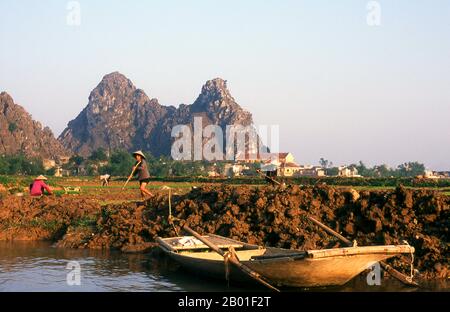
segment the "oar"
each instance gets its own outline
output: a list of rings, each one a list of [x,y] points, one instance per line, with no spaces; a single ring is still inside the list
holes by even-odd
[[[126,186],[134,175],[135,172],[138,166],[140,165],[141,161],[139,161],[134,167],[130,175],[122,188],[122,190],[125,189]]]
[[[264,178],[268,179],[272,182],[278,185],[281,185],[282,183],[267,175],[268,174],[263,174],[261,170],[259,168],[257,171],[260,175],[264,176]]]
[[[380,266],[387,272],[392,276],[400,281],[406,285],[418,287],[420,285],[416,282],[412,281],[413,280],[402,273],[393,268],[388,264],[382,261],[380,261]],[[315,224],[324,230],[328,233],[334,236],[350,247],[354,244],[349,240],[332,229],[324,224],[313,218],[309,216],[307,216],[308,219]]]
[[[269,288],[279,293],[279,289],[266,282],[260,274],[254,271],[246,265],[241,263],[236,257],[229,257],[228,260],[234,265],[246,274],[260,283]],[[182,228],[186,231],[202,242],[214,251],[220,255],[225,258],[226,256],[225,252],[216,245],[193,230],[185,224]]]

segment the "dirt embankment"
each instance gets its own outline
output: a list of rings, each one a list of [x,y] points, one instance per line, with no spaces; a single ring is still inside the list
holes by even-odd
[[[251,243],[288,248],[312,249],[337,247],[340,243],[306,219],[306,214],[315,217],[350,239],[356,239],[359,245],[388,244],[401,244],[405,240],[416,248],[415,265],[423,278],[446,278],[450,276],[449,258],[450,198],[438,192],[426,190],[413,190],[400,187],[392,191],[361,191],[338,189],[325,186],[294,186],[285,188],[237,186],[205,186],[172,198],[172,210],[175,217],[186,220],[193,229],[201,233],[214,233]],[[140,206],[135,203],[108,205],[101,208],[88,200],[80,201],[63,199],[59,202],[49,199],[29,200],[13,198],[18,211],[12,214],[29,220],[34,213],[28,211],[27,205],[32,205],[31,211],[39,211],[50,220],[54,217],[62,224],[57,235],[34,235],[41,238],[61,238],[56,245],[63,247],[82,248],[116,248],[125,251],[142,251],[152,247],[156,236],[175,236],[175,231],[167,220],[169,210],[167,193],[160,195]],[[394,266],[408,273],[410,260],[405,256],[391,261]],[[9,217],[4,215],[5,201],[0,201],[0,221],[2,225]],[[22,217],[18,214],[19,206],[26,210]],[[48,201],[47,206],[40,209],[40,201]]]
[[[101,210],[101,206],[94,200],[71,197],[47,197],[37,198],[8,196],[0,200],[0,240],[48,240],[57,241],[64,235],[70,226],[80,226],[96,220]]]

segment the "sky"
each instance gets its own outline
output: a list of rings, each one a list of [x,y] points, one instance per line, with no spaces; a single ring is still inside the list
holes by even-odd
[[[37,120],[50,127],[57,137],[87,104],[89,94],[105,74],[118,70],[152,98],[157,98],[162,105],[193,104],[206,80],[218,77],[226,79],[232,95],[243,108],[251,112],[256,125],[280,125],[280,150],[292,152],[300,164],[317,164],[321,157],[332,161],[335,165],[355,163],[361,160],[369,165],[386,163],[392,167],[407,161],[418,161],[435,170],[450,170],[450,0],[382,0],[378,1],[284,0],[229,0],[225,1],[205,0],[123,1],[115,0],[46,1],[0,0],[0,91],[6,91]]]

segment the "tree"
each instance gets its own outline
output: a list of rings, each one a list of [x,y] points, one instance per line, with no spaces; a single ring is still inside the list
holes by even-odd
[[[4,174],[2,175],[8,174],[8,171],[9,163],[5,158],[5,156],[1,156],[0,159],[0,174]]]
[[[51,168],[47,170],[46,170],[45,174],[48,176],[54,176],[56,172],[56,168]]]
[[[375,167],[371,168],[367,167],[362,161],[359,161],[359,163],[351,166],[355,167],[360,175],[366,177],[371,177],[375,176]]]
[[[42,159],[38,158],[28,158],[22,154],[17,155],[5,156],[0,160],[1,167],[0,165],[0,173],[4,174],[15,175],[13,174],[34,175],[41,174],[45,172],[42,161]]]
[[[17,129],[17,124],[13,122],[11,122],[10,124],[9,122],[8,129],[11,134],[12,133]]]
[[[320,158],[319,162],[321,166],[322,167],[326,169],[333,166],[333,162],[330,161],[323,158]]]
[[[89,158],[89,160],[96,161],[107,161],[108,159],[108,157],[104,149],[100,148],[94,151],[93,151]]]
[[[390,168],[385,164],[381,164],[383,165],[374,166],[373,170],[374,172],[374,176],[383,177],[389,177],[393,175],[394,174]]]
[[[401,177],[413,177],[419,175],[423,175],[425,171],[425,165],[418,162],[409,162],[399,165],[397,168],[397,175]]]
[[[329,176],[337,176],[339,172],[339,169],[336,167],[330,167],[332,168],[327,168],[326,171],[326,175]]]
[[[80,166],[84,161],[85,159],[83,157],[78,155],[76,155],[72,156],[69,160],[69,163],[72,163],[76,165],[76,166]]]
[[[121,150],[113,152],[110,157],[109,164],[101,169],[101,173],[106,173],[117,176],[128,176],[131,171],[131,169],[135,162],[134,158],[130,154],[129,152]]]

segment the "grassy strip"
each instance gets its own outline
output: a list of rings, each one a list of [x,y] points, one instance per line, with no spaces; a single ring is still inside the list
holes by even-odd
[[[104,200],[106,201],[101,201],[98,203],[102,206],[106,206],[111,204],[112,205],[128,203],[134,203],[141,202],[141,200]]]

